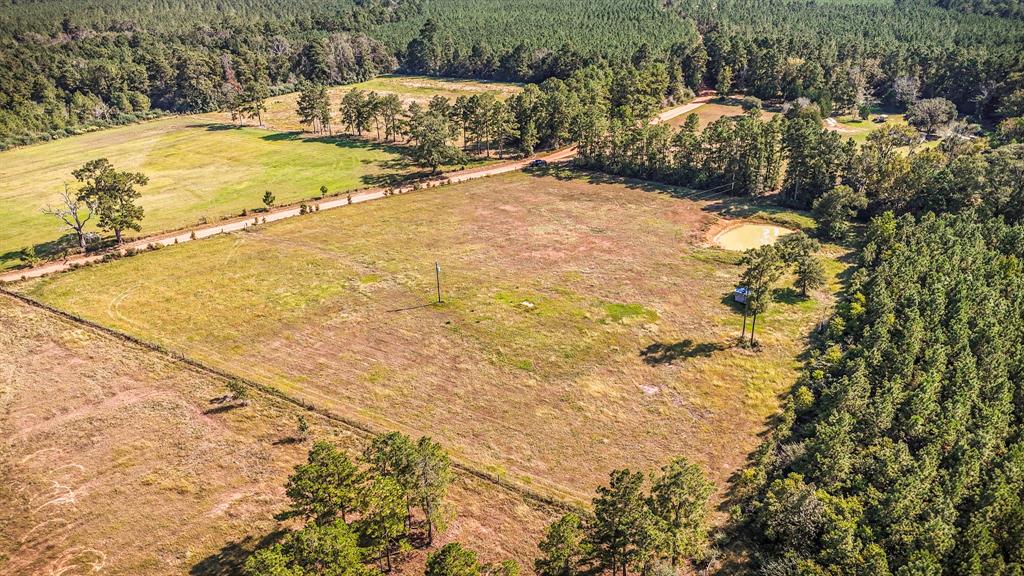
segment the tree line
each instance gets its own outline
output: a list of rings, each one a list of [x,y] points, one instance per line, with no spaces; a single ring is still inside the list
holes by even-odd
[[[952,103],[941,98],[919,98],[913,90],[902,90],[909,125],[893,124],[874,130],[860,146],[824,125],[820,107],[804,97],[784,104],[769,118],[764,118],[762,101],[752,96],[741,100],[748,113],[720,119],[701,129],[697,115],[690,115],[678,129],[652,120],[657,112],[673,100],[665,96],[671,78],[663,61],[650,56],[636,63],[612,69],[596,65],[579,70],[564,80],[552,77],[540,84],[527,84],[522,91],[503,101],[490,92],[450,99],[438,95],[425,104],[414,101],[405,104],[395,95],[355,89],[345,93],[339,102],[331,103],[325,83],[302,83],[296,110],[301,123],[313,132],[329,135],[339,131],[405,145],[412,160],[436,174],[440,167],[464,164],[472,155],[504,156],[510,151],[529,157],[537,150],[577,144],[577,167],[733,195],[766,196],[785,206],[812,211],[821,238],[843,241],[854,218],[866,219],[888,210],[897,214],[956,213],[970,211],[1019,223],[1024,217],[1024,123],[1019,116],[1007,120],[987,137],[976,137],[976,128],[958,115]],[[121,200],[102,209],[100,226],[120,239],[123,230],[137,230],[143,212],[134,203]],[[123,190],[114,196],[138,198],[136,187],[144,184],[106,167],[99,180],[83,171],[81,180]],[[265,92],[259,87],[243,91],[236,115],[261,119]],[[1024,93],[1008,104],[1014,114],[1024,115]],[[78,195],[84,213],[95,212],[87,196]],[[81,246],[84,223],[71,221]],[[65,214],[80,203],[64,203],[59,212]]]
[[[454,477],[447,451],[426,436],[416,441],[401,433],[391,432],[372,437],[357,462],[327,441],[315,441],[305,462],[296,466],[284,486],[290,507],[276,517],[280,520],[299,518],[306,524],[254,552],[244,562],[243,573],[247,576],[370,576],[395,570],[400,556],[418,546],[429,548],[455,511],[446,496]],[[708,504],[713,488],[699,467],[679,457],[651,476],[649,489],[644,474],[624,469],[611,472],[608,485],[599,487],[592,503],[592,513],[572,512],[561,515],[545,529],[534,568],[540,576],[567,576],[599,573],[622,576],[634,573],[647,575],[705,561],[714,556],[709,543]],[[518,576],[520,568],[514,560],[492,564],[481,562],[474,551],[454,541],[428,554],[424,576]],[[234,403],[248,401],[243,387],[235,386],[229,394]],[[299,440],[304,441],[310,432],[307,421],[299,417]]]
[[[662,9],[649,2],[567,2],[490,10],[476,2],[449,0],[432,5],[429,14],[420,2],[368,0],[324,6],[300,0],[277,4],[258,0],[230,0],[223,15],[200,1],[182,7],[105,0],[105,10],[74,10],[75,19],[64,15],[75,7],[44,2],[15,5],[0,21],[0,148],[149,117],[161,111],[190,112],[232,108],[241,100],[252,103],[254,93],[277,94],[293,90],[300,81],[330,85],[360,81],[395,69],[418,73],[541,83],[550,78],[564,79],[592,65],[613,69],[653,57],[663,62],[669,83],[663,96],[671,100],[704,88],[740,90],[766,100],[809,98],[824,114],[876,104],[897,105],[900,96],[896,86],[915,87],[923,98],[945,97],[962,113],[989,120],[1014,118],[1013,99],[1019,100],[1024,75],[1018,49],[1024,42],[1024,23],[1014,19],[952,13],[918,3],[810,3],[763,0],[672,1]]]
[[[1024,429],[1024,280],[1021,263],[1024,253],[1024,227],[973,212],[916,218],[884,212],[870,222],[846,298],[821,335],[776,424],[735,485],[734,520],[762,575],[828,574],[1009,576],[1024,569],[1024,445],[1021,440]]]

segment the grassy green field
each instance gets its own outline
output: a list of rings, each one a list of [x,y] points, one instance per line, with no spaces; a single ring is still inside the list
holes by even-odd
[[[323,184],[333,192],[383,184],[401,177],[414,170],[399,148],[368,141],[340,138],[318,138],[294,132],[301,129],[295,113],[295,93],[269,99],[264,130],[253,126],[235,127],[226,113],[167,118],[102,131],[0,153],[0,270],[18,265],[22,249],[35,245],[40,254],[51,252],[61,233],[56,220],[40,211],[57,200],[65,182],[76,188],[72,171],[91,159],[107,157],[117,168],[144,172],[151,180],[142,190],[141,204],[146,210],[142,235],[192,225],[203,219],[211,221],[262,206],[261,199],[265,190],[273,191],[279,204],[315,197]],[[449,97],[490,92],[505,98],[519,89],[509,84],[404,76],[385,76],[359,84],[331,88],[333,102],[339,103],[343,93],[354,88],[397,93],[405,100],[426,100],[438,94]]]
[[[471,80],[399,75],[385,75],[361,83],[330,87],[328,91],[331,102],[332,121],[334,130],[342,130],[339,108],[343,95],[352,90],[374,91],[380,94],[397,94],[405,104],[415,101],[424,104],[435,96],[443,96],[451,100],[461,96],[469,96],[490,93],[502,100],[520,91],[519,85],[507,83]],[[307,127],[301,125],[296,111],[297,107],[298,93],[295,92],[269,98],[266,100],[267,110],[263,115],[264,126],[273,129],[287,131],[300,131]],[[218,116],[224,122],[230,122],[230,114],[223,113]],[[248,119],[244,123],[255,124],[256,120]]]
[[[556,177],[513,173],[283,221],[248,232],[219,236],[14,286],[28,295],[279,388],[315,404],[380,427],[434,435],[463,459],[550,493],[583,500],[616,467],[651,469],[679,453],[698,461],[721,488],[755,445],[766,418],[777,410],[777,396],[792,383],[806,334],[830,310],[830,290],[806,299],[782,289],[772,310],[758,321],[763,346],[757,352],[733,346],[742,318],[729,296],[739,272],[738,254],[714,248],[708,239],[726,223],[721,216],[750,217],[762,213],[735,200],[694,202],[649,185],[561,173]],[[434,261],[441,263],[444,304],[435,304]],[[775,213],[771,218],[800,223],[801,217]],[[831,274],[844,267],[829,256]]]
[[[300,412],[309,420],[313,438],[330,440],[354,457],[363,449],[363,438],[327,419],[253,390],[248,406],[234,408],[211,401],[225,394],[225,381],[0,294],[0,437],[0,574],[71,574],[224,576],[239,573],[239,565],[258,543],[293,522],[276,522],[272,516],[288,508],[283,486],[294,465],[304,460],[311,442],[293,441]],[[520,496],[473,477],[458,475],[449,498],[455,514],[448,530],[438,538],[438,546],[451,538],[471,543],[487,562],[512,558],[527,566],[536,554],[535,544],[553,512],[524,501]],[[404,555],[397,574],[422,574],[427,550],[418,549]]]
[[[77,188],[72,171],[91,159],[107,157],[116,168],[144,172],[151,182],[142,189],[141,205],[145,208],[142,235],[192,225],[204,218],[210,221],[262,206],[261,199],[265,190],[273,191],[279,204],[316,196],[322,184],[335,191],[366,187],[413,170],[398,149],[342,139],[316,139],[252,128],[235,128],[218,123],[209,116],[167,118],[130,126],[122,127],[0,153],[0,269],[16,265],[21,248],[54,241],[62,235],[55,219],[40,212],[47,204],[56,202],[65,182]]]

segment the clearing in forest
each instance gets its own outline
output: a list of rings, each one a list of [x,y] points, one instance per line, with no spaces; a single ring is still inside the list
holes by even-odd
[[[871,118],[866,120],[854,115],[845,115],[825,120],[824,127],[851,139],[859,145],[864,144],[871,133],[887,126],[904,126],[908,123],[902,114],[891,114],[887,116],[885,122],[878,122],[874,120],[881,115],[873,112]]]
[[[272,516],[288,508],[283,486],[294,465],[303,460],[312,442],[294,440],[298,413],[308,418],[313,438],[331,440],[356,456],[364,440],[324,419],[277,399],[253,391],[248,405],[211,401],[225,395],[225,382],[160,355],[0,294],[0,448],[0,572],[10,574],[205,575],[235,574],[249,552],[279,527]],[[456,539],[473,544],[487,562],[513,558],[527,566],[536,554],[535,542],[554,512],[532,506],[511,492],[461,474],[451,489],[455,518],[437,545]],[[401,574],[421,574],[426,550],[416,550],[402,564]]]
[[[328,93],[331,103],[332,126],[335,133],[344,131],[339,108],[344,95],[352,90],[375,91],[380,95],[397,94],[406,107],[413,101],[425,106],[434,96],[441,96],[453,100],[460,96],[472,96],[490,93],[500,100],[504,100],[520,91],[521,87],[516,84],[475,80],[398,75],[385,75],[360,83],[328,87]],[[266,100],[267,111],[262,115],[266,128],[284,131],[300,131],[308,129],[299,122],[297,108],[299,92],[292,92],[287,94],[271,97]],[[230,113],[219,113],[222,122],[231,122]],[[255,124],[256,120],[244,120],[244,124]]]
[[[777,410],[779,394],[792,383],[809,330],[829,312],[829,290],[805,299],[782,287],[770,312],[759,319],[760,351],[731,346],[740,332],[741,314],[730,296],[739,273],[738,254],[711,247],[711,237],[726,224],[721,215],[756,218],[756,210],[737,200],[693,201],[673,196],[668,188],[562,171],[553,176],[513,173],[310,215],[15,285],[15,289],[59,307],[182,352],[377,428],[431,434],[460,459],[555,496],[584,501],[614,467],[652,469],[682,454],[698,462],[721,488],[755,445],[766,418]],[[444,304],[436,304],[434,261],[441,263]],[[774,218],[789,227],[808,219],[787,213]],[[829,256],[826,264],[833,279],[843,266]]]
[[[703,129],[723,117],[731,117],[744,115],[746,112],[741,106],[716,102],[710,102],[700,106],[688,114],[683,114],[673,118],[669,122],[670,125],[678,127],[683,125],[690,113],[698,116],[700,130]],[[760,117],[765,120],[770,119],[773,113],[762,110]]]

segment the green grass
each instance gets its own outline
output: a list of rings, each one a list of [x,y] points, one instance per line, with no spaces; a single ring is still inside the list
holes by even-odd
[[[755,352],[733,346],[743,317],[729,297],[740,270],[734,254],[710,247],[708,232],[734,202],[737,215],[749,212],[737,201],[694,202],[675,198],[654,186],[564,172],[557,178],[515,173],[404,195],[274,223],[252,232],[215,237],[16,285],[15,290],[295,394],[305,400],[381,427],[431,434],[463,458],[541,488],[583,499],[615,467],[650,469],[679,454],[691,457],[720,483],[741,466],[766,418],[777,409],[778,395],[792,383],[808,330],[830,310],[827,291],[805,299],[787,295],[757,322],[762,347]],[[436,304],[434,261],[441,262],[444,304]]]
[[[142,235],[195,224],[202,218],[211,221],[262,206],[261,199],[265,190],[273,191],[279,204],[317,196],[322,184],[333,192],[370,186],[383,177],[407,172],[409,168],[396,149],[350,140],[309,139],[252,128],[236,128],[212,122],[208,116],[167,118],[13,150],[0,153],[0,257],[0,269],[15,265],[19,249],[56,240],[61,233],[54,218],[40,213],[43,207],[56,201],[64,183],[77,187],[71,172],[90,159],[107,157],[116,168],[144,172],[151,182],[141,189],[145,213]]]

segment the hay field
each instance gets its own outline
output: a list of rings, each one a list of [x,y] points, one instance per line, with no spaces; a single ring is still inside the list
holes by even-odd
[[[254,230],[181,245],[14,286],[28,295],[254,379],[325,408],[378,427],[430,434],[451,448],[455,457],[560,498],[586,500],[611,469],[622,466],[651,470],[678,453],[694,459],[721,486],[742,463],[778,403],[778,395],[792,383],[808,331],[827,314],[832,299],[826,291],[806,300],[782,289],[777,306],[759,320],[762,348],[755,352],[730,346],[740,331],[741,315],[728,298],[740,270],[737,255],[708,246],[709,233],[723,224],[722,213],[747,217],[757,211],[736,200],[696,202],[667,195],[670,190],[608,178],[564,172],[549,176],[514,173],[292,219]],[[442,263],[444,304],[436,305],[434,261]],[[829,271],[837,274],[844,266],[829,258]]]
[[[91,159],[108,158],[117,169],[143,172],[151,179],[148,185],[140,188],[145,213],[141,235],[197,224],[202,217],[210,221],[262,206],[261,198],[267,189],[275,193],[279,204],[318,196],[321,184],[333,192],[368,187],[413,171],[398,149],[346,139],[305,138],[300,135],[224,125],[211,115],[173,117],[91,133],[0,153],[0,270],[15,265],[23,247],[39,245],[38,251],[44,252],[62,233],[54,217],[41,213],[42,208],[57,201],[66,181],[74,191],[78,186],[71,173]]]

